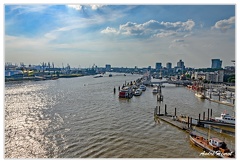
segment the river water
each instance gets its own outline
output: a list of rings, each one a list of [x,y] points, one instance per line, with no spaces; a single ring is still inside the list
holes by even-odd
[[[206,112],[208,108],[213,110],[213,116],[218,116],[225,110],[232,115],[235,108],[205,100],[198,99],[193,92],[183,87],[178,87],[166,84],[166,87],[162,89],[164,99],[162,103],[157,102],[156,97],[152,92],[152,87],[147,87],[147,90],[140,96],[135,96],[131,99],[118,99],[118,86],[122,86],[126,82],[134,81],[142,76],[128,74],[124,77],[123,74],[113,74],[113,77],[105,76],[101,78],[94,78],[90,76],[75,78],[41,81],[33,81],[10,83],[5,83],[5,124],[5,147],[5,158],[199,158],[200,150],[193,146],[189,141],[187,133],[172,126],[163,121],[157,122],[154,118],[154,108],[159,104],[164,111],[164,105],[167,104],[167,112],[174,115],[174,108],[177,107],[177,114],[184,114],[197,118],[199,113]],[[235,149],[235,137],[224,134],[214,133],[220,138],[224,139],[230,148]],[[115,86],[116,94],[112,93]]]

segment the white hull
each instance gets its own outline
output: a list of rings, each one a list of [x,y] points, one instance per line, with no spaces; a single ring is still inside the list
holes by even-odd
[[[228,123],[235,124],[235,118],[229,115],[230,114],[222,113],[220,117],[215,117],[215,121],[223,122],[224,123]]]
[[[196,96],[199,98],[204,99],[204,95],[197,93],[195,93],[195,97]]]

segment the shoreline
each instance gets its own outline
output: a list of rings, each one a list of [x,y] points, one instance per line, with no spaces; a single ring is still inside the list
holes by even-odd
[[[5,82],[9,82],[20,81],[35,81],[50,80],[56,80],[60,78],[71,78],[82,77],[86,75],[78,74],[73,74],[71,75],[60,75],[58,78],[57,76],[47,77],[38,78],[34,76],[30,77],[16,78],[5,78]]]

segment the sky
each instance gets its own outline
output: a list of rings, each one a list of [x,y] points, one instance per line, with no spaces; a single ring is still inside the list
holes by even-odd
[[[150,66],[155,67],[156,62],[161,62],[164,67],[170,61],[174,67],[180,59],[184,61],[186,67],[201,68],[206,68],[211,67],[211,59],[222,59],[222,67],[229,66],[233,66],[232,60],[235,60],[235,4],[199,5],[170,4],[172,5],[160,4],[103,4],[99,3],[95,4],[49,4],[45,3],[31,4],[4,4],[4,62],[32,64],[37,65],[43,62],[54,62],[56,67],[61,67],[68,64],[72,67],[81,68],[90,67],[94,64],[100,67],[105,67],[106,64],[110,64],[114,67],[146,67]]]

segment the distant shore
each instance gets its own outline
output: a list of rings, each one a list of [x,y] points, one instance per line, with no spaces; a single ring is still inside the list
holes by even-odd
[[[59,78],[70,78],[81,77],[85,75],[79,74],[61,74],[58,76],[52,76],[46,77],[44,76],[40,78],[41,77],[29,76],[31,77],[26,77],[10,78],[5,78],[5,82],[18,81],[32,81],[47,80],[55,80]]]

